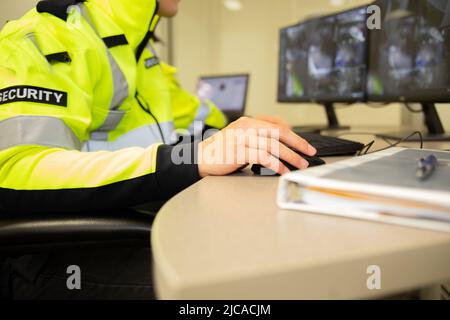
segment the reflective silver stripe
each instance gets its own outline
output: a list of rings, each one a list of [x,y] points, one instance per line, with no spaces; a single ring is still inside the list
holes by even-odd
[[[151,41],[147,41],[149,42],[147,43],[146,47],[153,55],[155,57],[157,56],[156,51],[153,47],[151,43]]]
[[[201,103],[198,109],[197,114],[195,118],[196,121],[206,121],[206,120],[210,114],[211,110],[209,105],[208,102],[204,101],[201,101]]]
[[[115,59],[112,55],[108,49],[108,56],[111,69],[113,78],[114,89],[114,93],[112,101],[110,106],[110,110],[117,110],[123,102],[129,95],[129,86],[126,78]]]
[[[44,56],[45,56],[37,42],[37,40],[34,33],[30,33],[25,36],[34,44],[34,45],[39,52]]]
[[[198,109],[194,122],[190,125],[189,129],[188,129],[190,133],[194,135],[199,134],[201,134],[205,126],[205,122],[208,117],[210,114],[210,107],[207,101],[201,101],[201,103]],[[201,122],[202,125],[200,127],[197,122]]]
[[[106,141],[108,137],[108,132],[115,130],[123,118],[125,112],[118,110],[120,106],[129,95],[129,85],[123,72],[108,48],[105,45],[113,80],[113,96],[109,108],[111,111],[102,126],[92,133],[92,139]],[[92,21],[86,8],[82,3],[76,6],[78,6],[83,17],[100,38],[101,37]]]
[[[15,146],[26,145],[34,145],[81,150],[81,144],[71,129],[60,119],[52,117],[38,116],[19,116],[17,117],[7,119],[0,122],[0,150],[8,149]]]
[[[159,129],[157,125],[153,124],[137,128],[123,135],[114,141],[96,141],[92,140],[85,143],[82,150],[91,152],[96,151],[115,151],[132,147],[139,147],[146,148],[157,143],[163,143]],[[163,133],[165,141],[169,141],[174,144],[177,141],[177,137],[174,128],[173,122],[161,123],[160,128]]]
[[[173,144],[177,142],[178,141],[178,137],[176,132],[174,122],[169,122],[165,123],[159,124],[164,136],[164,140],[166,144]]]
[[[91,133],[91,139],[93,140],[102,141],[106,141],[108,138],[108,132],[114,130],[119,124],[125,115],[125,112],[120,110],[111,110],[108,115],[106,119],[100,128],[99,128],[94,132]]]

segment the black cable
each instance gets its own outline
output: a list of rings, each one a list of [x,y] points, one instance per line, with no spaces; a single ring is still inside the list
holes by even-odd
[[[376,109],[380,109],[385,107],[389,104],[384,103],[380,104],[372,104],[368,103],[367,106],[370,108]],[[411,103],[404,103],[404,104],[408,110],[412,113],[422,113],[423,111],[422,109],[418,110],[413,108],[410,104]]]
[[[138,103],[144,111],[148,113],[154,120],[155,121],[162,139],[163,143],[166,144],[165,138],[163,133],[162,129],[158,120],[151,111],[148,105],[144,99],[144,102],[147,107],[145,109],[140,100],[139,94],[137,91],[136,95],[136,99]]]
[[[386,143],[391,146],[393,145],[393,144],[389,138],[385,137],[381,136],[383,137],[378,137],[381,139]],[[394,138],[393,140],[395,140]]]
[[[346,133],[342,133],[338,135],[336,135],[337,138],[341,138],[346,136],[359,135],[370,135],[375,137],[378,135],[372,132],[348,132]]]
[[[357,135],[369,135],[375,137],[377,137],[377,134],[369,132],[349,132],[347,133],[343,133],[339,135],[337,135],[338,138],[342,138],[346,136]],[[365,155],[372,147],[375,143],[375,140],[372,140],[369,144],[365,145],[358,153],[357,156]],[[391,145],[392,144],[388,143],[389,144]]]
[[[366,155],[375,153],[391,149],[392,148],[396,147],[401,144],[401,143],[406,142],[412,137],[416,135],[419,135],[420,139],[420,149],[423,149],[424,147],[424,141],[422,133],[419,131],[417,131],[413,133],[404,138],[400,139],[397,143],[393,144],[388,147],[365,154]]]
[[[364,146],[365,147],[359,151],[358,156],[370,154],[377,152],[388,150],[388,149],[393,148],[404,142],[406,142],[412,137],[416,135],[419,135],[420,139],[420,149],[423,149],[424,145],[424,141],[422,133],[418,131],[417,131],[413,133],[404,138],[400,139],[389,139],[385,137],[380,137],[378,134],[370,132],[350,132],[337,135],[338,139],[346,136],[357,135],[368,135],[376,137],[381,139],[386,142],[389,146],[389,147],[369,153],[370,149],[372,148],[375,143],[375,140]],[[390,140],[398,140],[395,144],[388,140]]]
[[[388,140],[393,140],[400,141],[403,139],[399,138],[391,138],[380,136],[380,134],[379,133],[369,132],[350,132],[346,133],[343,133],[335,136],[338,138],[342,138],[346,136],[359,135],[368,135],[376,137],[381,139],[385,141],[386,143],[391,144],[393,144]],[[423,136],[421,132],[417,131],[405,138],[402,138],[406,140],[419,133],[421,133],[420,134],[423,140]]]
[[[405,103],[406,108],[412,113],[421,113],[423,112],[422,108],[419,110],[414,109],[409,103]]]
[[[365,146],[364,147],[364,148],[359,151],[358,156],[366,155],[372,147],[374,145],[375,141],[374,139],[373,141],[368,144]]]

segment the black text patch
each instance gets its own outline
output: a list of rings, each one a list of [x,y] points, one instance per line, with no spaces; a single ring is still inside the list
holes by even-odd
[[[148,69],[153,67],[159,64],[159,59],[155,57],[151,58],[149,58],[145,60],[145,67]]]
[[[46,104],[64,107],[67,107],[67,98],[68,96],[66,92],[63,92],[39,87],[29,86],[14,86],[7,88],[0,90],[0,105],[16,102],[30,102]]]

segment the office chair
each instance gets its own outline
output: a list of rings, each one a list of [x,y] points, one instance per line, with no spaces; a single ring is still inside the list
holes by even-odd
[[[0,216],[0,268],[10,258],[16,258],[32,254],[61,254],[78,250],[103,249],[130,248],[150,248],[150,239],[151,227],[155,215],[140,213],[134,210],[129,209],[120,211],[105,213],[77,214],[45,215],[30,217],[12,217]]]
[[[34,217],[22,217],[18,218],[12,217],[0,217],[0,256],[20,255],[47,252],[54,252],[58,250],[67,250],[73,248],[87,247],[91,248],[100,247],[135,246],[150,247],[150,231],[154,216],[144,214],[131,210],[124,210],[118,212],[106,213],[78,214],[46,215]]]

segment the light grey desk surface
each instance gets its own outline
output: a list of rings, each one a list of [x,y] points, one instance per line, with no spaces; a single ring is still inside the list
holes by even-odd
[[[173,198],[159,212],[152,229],[152,244],[154,259],[154,274],[158,297],[162,299],[356,299],[377,298],[413,289],[426,288],[436,288],[435,284],[444,283],[450,279],[450,234],[434,232],[363,221],[306,213],[280,210],[276,204],[278,178],[252,176],[248,171],[237,175],[225,177],[208,177]],[[368,290],[367,285],[367,268],[374,264],[381,268],[381,290]],[[450,143],[428,143],[425,147],[433,149],[450,149]],[[366,136],[347,136],[355,140],[368,140]],[[327,158],[327,162],[339,161],[343,158]],[[375,149],[385,145],[378,142]]]

